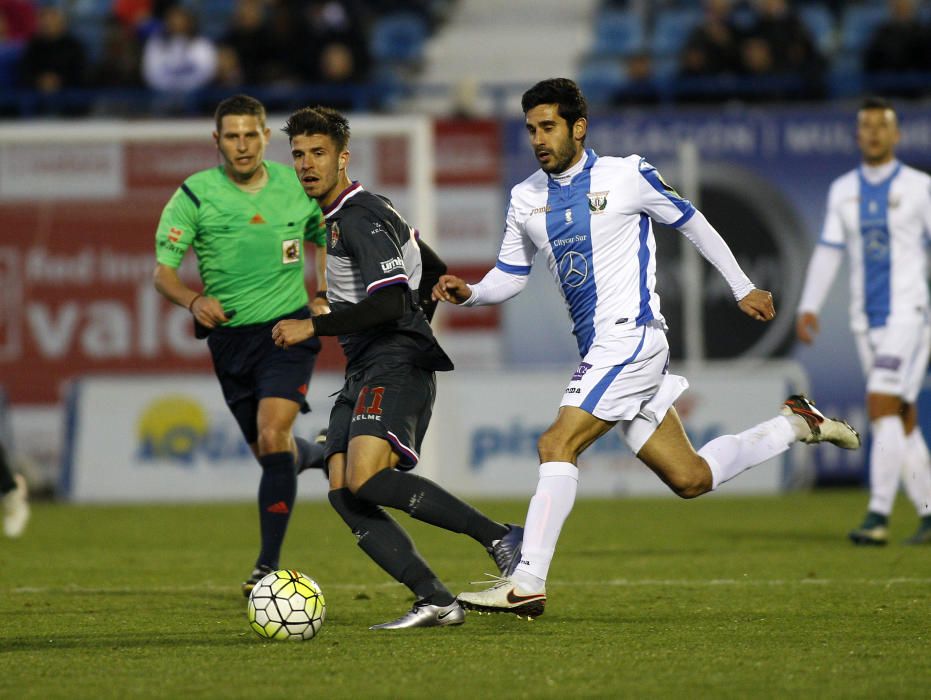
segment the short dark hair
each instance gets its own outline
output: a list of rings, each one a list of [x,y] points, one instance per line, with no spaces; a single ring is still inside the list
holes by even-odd
[[[891,102],[885,98],[878,96],[868,96],[863,99],[860,105],[860,110],[875,109],[890,110],[896,112]]]
[[[542,104],[554,104],[558,106],[557,113],[571,126],[580,118],[588,118],[588,109],[586,100],[577,84],[572,80],[564,78],[551,78],[537,83],[523,94],[521,104],[524,115],[533,108]]]
[[[225,99],[220,102],[217,107],[214,115],[217,132],[221,131],[221,125],[223,117],[230,115],[244,115],[253,116],[257,118],[262,126],[264,127],[266,120],[266,111],[264,105],[258,100],[250,96],[244,94],[240,94]]]
[[[338,111],[332,108],[320,106],[302,108],[291,114],[282,130],[289,137],[289,141],[293,140],[294,136],[305,135],[323,134],[331,138],[341,152],[347,148],[350,138],[350,127],[347,118]]]

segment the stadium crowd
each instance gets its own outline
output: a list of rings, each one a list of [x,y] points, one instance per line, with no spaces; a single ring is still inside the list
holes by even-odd
[[[260,96],[273,110],[312,100],[350,109],[391,109],[390,95],[410,89],[424,58],[424,42],[455,16],[455,0],[91,0],[0,0],[0,116],[206,113],[220,94],[244,89]],[[856,95],[868,91],[913,98],[929,95],[931,67],[931,4],[918,0],[704,0],[695,3],[682,0],[602,0],[592,18],[592,49],[579,59],[578,78],[594,104],[617,105],[738,99],[742,101],[816,99]]]

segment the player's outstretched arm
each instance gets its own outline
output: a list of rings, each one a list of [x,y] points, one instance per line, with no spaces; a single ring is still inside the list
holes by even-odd
[[[470,298],[472,294],[470,287],[460,278],[449,274],[441,275],[438,282],[434,286],[432,292],[432,299],[439,301],[443,301],[455,304],[461,304]]]
[[[801,312],[797,318],[796,323],[796,334],[798,339],[805,344],[812,344],[820,329],[819,316],[812,312]]]
[[[775,310],[772,296],[769,291],[758,289],[753,289],[749,293],[739,300],[738,305],[741,310],[750,317],[760,321],[769,322],[775,317]]]
[[[313,324],[310,319],[285,319],[277,322],[272,331],[273,340],[278,347],[287,348],[313,337],[315,333]]]

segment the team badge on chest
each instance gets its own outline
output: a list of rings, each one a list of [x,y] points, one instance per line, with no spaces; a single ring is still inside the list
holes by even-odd
[[[591,213],[596,214],[602,213],[606,208],[608,191],[601,192],[591,192],[587,194],[589,202],[589,209]]]
[[[282,241],[282,264],[292,264],[300,261],[300,239],[290,239]]]
[[[330,242],[330,248],[334,248],[337,244],[339,240],[340,236],[340,230],[337,222],[333,222],[330,226],[329,230]]]

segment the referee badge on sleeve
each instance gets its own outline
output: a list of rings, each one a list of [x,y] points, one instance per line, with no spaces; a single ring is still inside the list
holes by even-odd
[[[290,239],[282,241],[282,264],[292,264],[300,261],[300,239]]]

